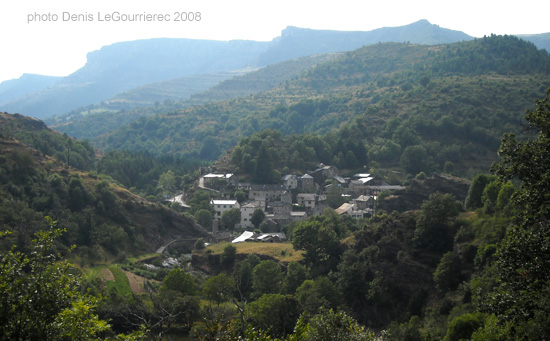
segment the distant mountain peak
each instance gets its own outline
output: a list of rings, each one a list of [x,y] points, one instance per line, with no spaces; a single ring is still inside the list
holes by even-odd
[[[368,31],[349,31],[333,30],[317,29],[305,28],[294,26],[288,26],[281,31],[281,37],[294,36],[307,33],[318,32],[326,33],[327,32],[344,32],[348,33],[353,32],[359,32],[366,33],[383,29],[390,27],[379,28]],[[428,26],[439,27],[439,25],[432,24],[426,19],[421,19],[417,21],[410,24],[403,25],[392,27],[393,28],[404,28],[413,27]]]
[[[415,25],[433,25],[426,19],[420,19],[422,20],[418,20],[418,21],[411,24],[408,26]]]

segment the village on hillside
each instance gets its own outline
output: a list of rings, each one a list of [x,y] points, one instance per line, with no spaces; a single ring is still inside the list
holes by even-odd
[[[279,184],[257,184],[241,183],[235,174],[227,173],[209,173],[202,176],[199,183],[201,188],[214,192],[218,198],[210,200],[215,213],[212,226],[212,232],[216,239],[231,240],[235,243],[245,241],[256,241],[269,242],[286,240],[286,236],[281,232],[281,228],[290,223],[305,220],[309,217],[319,215],[328,207],[327,196],[334,195],[341,196],[340,201],[344,203],[334,210],[340,215],[346,214],[358,219],[367,218],[375,214],[377,197],[382,191],[403,190],[403,186],[393,186],[366,173],[359,173],[349,177],[339,176],[337,167],[320,164],[316,169],[300,176],[291,174],[283,176]],[[230,231],[222,231],[218,228],[222,217],[225,212],[236,209],[240,211],[240,222],[234,226],[234,230],[244,233],[235,239]],[[231,195],[223,194],[227,188],[243,191],[248,194],[244,201],[239,201]],[[262,228],[263,234],[254,232],[259,226],[253,223],[253,214],[260,209],[263,213]],[[337,185],[338,189],[330,188]]]

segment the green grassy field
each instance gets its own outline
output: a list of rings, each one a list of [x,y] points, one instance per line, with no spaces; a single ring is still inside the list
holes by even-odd
[[[245,242],[233,244],[229,242],[224,242],[211,245],[209,245],[206,249],[195,251],[197,254],[204,255],[208,249],[215,254],[221,254],[227,245],[232,245],[236,247],[238,254],[253,254],[270,256],[280,261],[285,262],[300,261],[302,258],[303,251],[295,251],[291,243],[272,243],[250,242]]]
[[[108,267],[114,277],[114,281],[107,281],[107,285],[109,289],[115,288],[118,293],[124,296],[131,296],[132,292],[128,278],[122,270],[119,265],[112,265]]]

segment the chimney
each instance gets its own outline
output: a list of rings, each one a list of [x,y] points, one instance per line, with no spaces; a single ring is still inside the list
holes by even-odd
[[[213,219],[212,224],[212,232],[213,234],[217,234],[218,232],[218,221],[217,219]]]

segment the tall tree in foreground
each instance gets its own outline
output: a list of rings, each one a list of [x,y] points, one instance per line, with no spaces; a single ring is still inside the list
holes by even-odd
[[[533,111],[528,111],[526,115],[530,130],[533,134],[530,139],[522,142],[516,139],[514,134],[505,134],[499,151],[502,160],[494,165],[492,170],[502,180],[508,180],[517,179],[521,181],[521,186],[515,197],[516,203],[520,204],[523,211],[521,224],[525,227],[548,220],[550,212],[550,89],[549,87],[544,98],[536,101],[538,107]]]
[[[493,166],[493,170],[502,181],[517,179],[521,181],[521,186],[512,198],[520,211],[516,221],[517,227],[510,228],[497,253],[496,268],[500,283],[491,296],[487,305],[482,306],[482,310],[495,314],[502,324],[511,323],[516,336],[526,337],[530,339],[550,339],[550,227],[549,223],[550,213],[550,88],[543,99],[537,101],[537,108],[533,111],[528,111],[526,117],[533,135],[525,141],[519,141],[512,133],[504,136],[498,153],[503,159]]]

